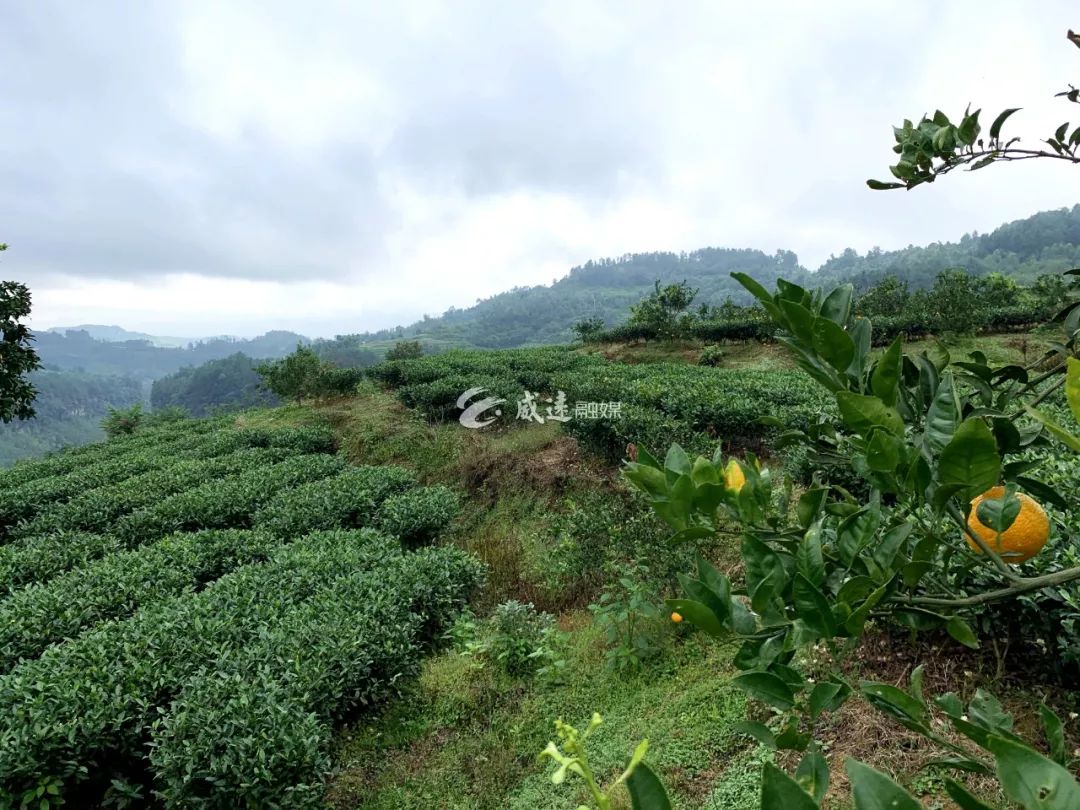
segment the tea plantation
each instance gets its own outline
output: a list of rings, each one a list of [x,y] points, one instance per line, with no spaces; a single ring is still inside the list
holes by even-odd
[[[11,468],[0,475],[0,806],[87,807],[102,803],[191,807],[321,807],[333,732],[344,720],[391,698],[484,579],[483,565],[460,550],[427,546],[458,510],[458,495],[445,487],[419,487],[415,476],[401,467],[351,466],[337,453],[334,436],[326,427],[239,428],[223,420],[181,421]]]

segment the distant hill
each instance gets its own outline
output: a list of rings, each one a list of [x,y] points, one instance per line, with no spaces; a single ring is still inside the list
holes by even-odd
[[[85,332],[96,340],[111,342],[144,341],[160,347],[176,348],[185,347],[192,343],[200,342],[209,338],[192,338],[157,336],[144,333],[131,331],[115,325],[82,324],[77,326],[69,326],[53,327],[44,331],[63,335],[68,332]]]
[[[1059,273],[1080,265],[1080,205],[1071,208],[1044,212],[1000,226],[988,234],[966,234],[957,241],[885,251],[876,248],[863,255],[848,247],[811,272],[801,265],[795,253],[781,250],[771,256],[759,250],[706,248],[688,253],[661,252],[626,255],[616,259],[601,259],[573,268],[567,276],[549,285],[513,288],[463,309],[450,308],[442,316],[427,318],[408,326],[347,337],[359,345],[405,338],[419,339],[431,347],[462,346],[497,348],[565,342],[572,338],[571,325],[585,317],[601,317],[609,327],[626,320],[630,305],[649,292],[657,278],[665,283],[685,280],[700,291],[696,303],[721,304],[728,295],[737,303],[749,303],[749,296],[729,275],[736,270],[747,273],[769,288],[777,277],[812,285],[852,281],[862,290],[890,273],[908,281],[912,289],[929,288],[940,271],[956,267],[981,276],[995,271],[1028,283],[1043,273]]]
[[[155,345],[148,340],[138,339],[120,341],[95,338],[89,331],[68,331],[61,333],[49,331],[35,333],[36,347],[44,364],[60,369],[107,375],[128,375],[145,382],[150,382],[189,366],[197,366],[209,361],[222,359],[240,351],[255,359],[279,358],[292,352],[299,343],[311,343],[307,337],[288,331],[273,331],[252,339],[226,338],[209,339],[183,347],[168,347]]]

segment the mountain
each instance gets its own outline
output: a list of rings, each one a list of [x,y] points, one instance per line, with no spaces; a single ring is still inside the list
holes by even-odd
[[[68,332],[85,332],[96,340],[111,342],[144,341],[160,347],[176,348],[185,347],[192,343],[201,342],[207,338],[166,337],[131,331],[116,325],[83,324],[76,326],[53,327],[45,331],[63,335]]]
[[[189,366],[196,366],[241,352],[254,359],[273,359],[291,353],[297,345],[311,343],[307,337],[288,331],[272,331],[255,338],[212,338],[181,347],[158,346],[146,340],[109,340],[96,338],[86,330],[60,332],[50,331],[35,333],[37,351],[45,364],[58,369],[108,375],[129,375],[145,382],[150,382]]]
[[[447,310],[442,316],[426,318],[412,325],[340,338],[360,345],[406,338],[420,340],[431,347],[460,346],[499,348],[567,342],[572,338],[571,325],[586,317],[601,317],[609,327],[627,319],[629,307],[650,291],[658,278],[663,284],[685,280],[700,291],[695,302],[719,305],[729,296],[737,303],[750,303],[749,294],[729,276],[732,271],[746,272],[769,289],[779,276],[800,284],[829,285],[852,280],[861,291],[888,274],[900,277],[914,290],[932,287],[938,272],[958,267],[978,276],[998,272],[1028,284],[1042,273],[1059,273],[1080,265],[1080,204],[1070,209],[1043,212],[1001,226],[987,234],[964,234],[958,241],[886,251],[876,248],[863,255],[850,248],[832,256],[813,273],[799,264],[796,254],[781,249],[771,256],[759,250],[706,248],[688,253],[657,252],[626,255],[616,259],[600,259],[572,269],[568,275],[550,285],[519,287],[483,300],[468,308]]]

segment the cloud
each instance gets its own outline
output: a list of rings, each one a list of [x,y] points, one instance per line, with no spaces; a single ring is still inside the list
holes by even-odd
[[[1025,103],[1023,128],[1038,133],[1069,113],[1050,97],[1075,74],[1076,61],[1063,36],[1072,9],[1062,0],[1026,16],[991,14],[987,2],[777,3],[766,7],[694,2],[680,4],[436,2],[234,2],[133,3],[114,1],[91,4],[37,3],[9,8],[0,39],[0,238],[12,245],[2,267],[33,284],[37,322],[117,320],[146,331],[225,332],[289,325],[309,331],[358,331],[441,311],[520,284],[543,283],[590,258],[640,250],[687,250],[708,245],[795,250],[809,267],[850,246],[862,250],[941,240],[1076,201],[1070,176],[1059,167],[1009,166],[956,178],[915,193],[871,193],[862,181],[887,175],[891,125],[939,106],[955,115],[971,100],[990,111]]]

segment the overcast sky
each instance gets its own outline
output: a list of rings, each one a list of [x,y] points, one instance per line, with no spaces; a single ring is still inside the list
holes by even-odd
[[[95,0],[91,3],[0,0],[0,239],[11,246],[0,261],[0,276],[30,283],[36,328],[79,323],[111,323],[160,335],[255,334],[276,327],[327,336],[395,325],[519,285],[547,283],[588,259],[631,252],[720,246],[794,250],[809,268],[849,246],[861,251],[952,239],[1042,210],[1079,203],[1074,175],[1061,165],[1018,164],[950,178],[915,192],[870,192],[863,180],[888,177],[892,124],[940,106],[952,116],[971,101],[992,115],[1005,106],[1025,106],[1009,125],[1039,136],[1078,109],[1051,96],[1080,77],[1080,53],[1063,38],[1067,27],[1080,28],[1080,12],[1063,0],[1037,4],[983,0],[876,2],[519,2],[296,2]]]

